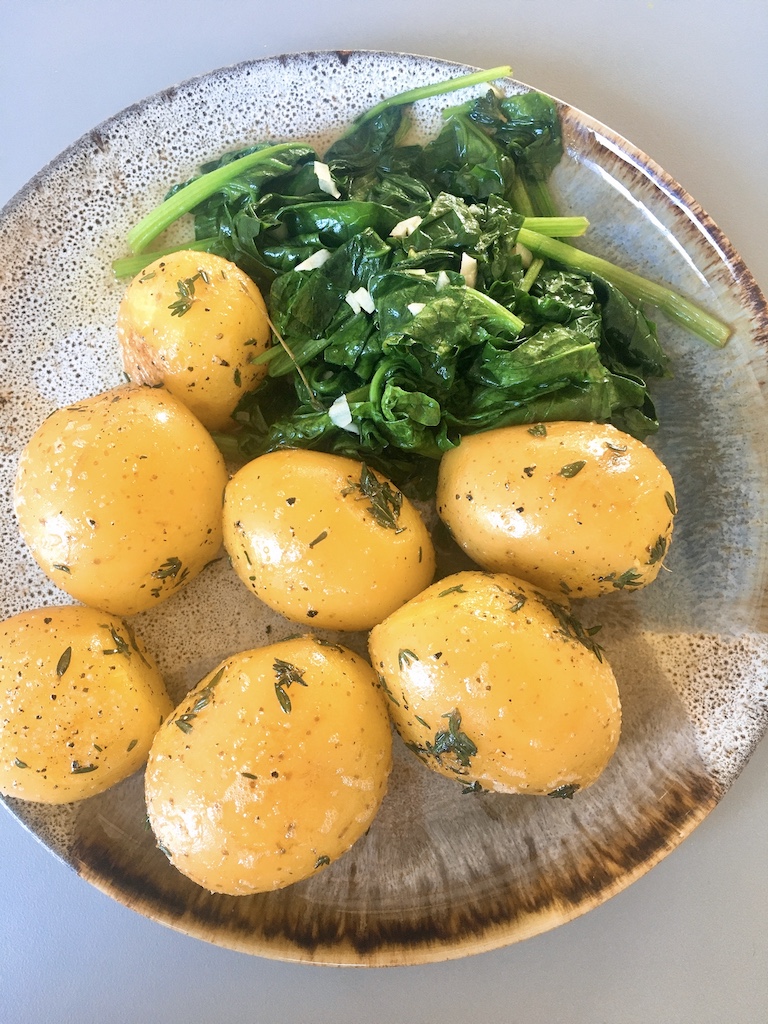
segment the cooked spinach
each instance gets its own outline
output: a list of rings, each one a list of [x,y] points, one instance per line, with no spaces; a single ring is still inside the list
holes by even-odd
[[[559,240],[585,231],[585,219],[558,217],[546,181],[563,154],[556,104],[535,91],[503,98],[493,91],[444,111],[439,133],[424,145],[406,144],[409,104],[425,96],[492,79],[509,69],[496,69],[392,97],[361,115],[321,158],[302,143],[255,146],[203,166],[200,176],[176,188],[128,237],[137,252],[184,211],[194,213],[195,245],[227,257],[253,277],[266,293],[276,343],[255,360],[269,365],[263,384],[243,397],[234,413],[240,429],[216,438],[228,456],[250,458],[282,446],[310,447],[353,456],[380,470],[411,494],[427,495],[433,487],[438,459],[465,434],[504,425],[560,419],[607,421],[641,439],[659,428],[647,380],[670,375],[654,324],[638,305],[650,301],[713,343],[724,344],[729,330],[678,295]],[[135,273],[140,265],[129,258],[115,266],[118,273]]]

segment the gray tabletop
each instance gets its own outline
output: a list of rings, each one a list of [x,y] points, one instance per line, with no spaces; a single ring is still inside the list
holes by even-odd
[[[727,797],[682,846],[629,889],[575,922],[510,948],[448,963],[408,968],[357,970],[278,963],[219,949],[146,920],[92,888],[54,858],[6,812],[0,813],[0,1021],[10,1024],[156,1022],[425,1022],[443,1019],[506,1022],[746,1024],[768,1020],[768,747],[764,741]],[[517,78],[587,111],[649,153],[698,200],[736,246],[764,290],[768,288],[766,167],[768,163],[768,7],[763,0],[560,0],[382,0],[368,5],[350,0],[248,2],[73,0],[14,4],[0,3],[0,206],[56,153],[96,124],[134,101],[185,78],[244,59],[312,49],[354,48],[409,51],[487,67],[511,62]]]

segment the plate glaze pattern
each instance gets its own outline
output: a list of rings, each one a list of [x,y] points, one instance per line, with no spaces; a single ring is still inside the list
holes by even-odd
[[[6,799],[9,810],[61,858],[101,890],[151,918],[208,941],[268,957],[337,964],[376,965],[415,963],[463,956],[523,939],[579,915],[625,887],[675,847],[710,811],[739,773],[768,722],[768,659],[766,589],[768,468],[764,387],[768,322],[765,300],[726,238],[682,188],[632,145],[578,111],[560,102],[567,152],[552,182],[564,212],[585,213],[593,224],[584,246],[675,287],[723,317],[735,330],[725,351],[712,350],[659,317],[659,330],[674,362],[675,379],[655,388],[663,428],[653,444],[674,474],[680,510],[666,574],[645,592],[599,599],[578,609],[586,623],[603,622],[601,639],[620,685],[625,721],[617,754],[598,784],[569,801],[464,793],[452,782],[430,773],[398,743],[389,793],[371,830],[347,855],[314,878],[279,892],[239,898],[207,894],[173,869],[146,830],[141,775],[80,804],[51,808]],[[355,114],[387,95],[470,69],[441,61],[397,53],[303,53],[244,63],[179,85],[129,108],[83,137],[32,180],[0,213],[0,415],[2,424],[0,613],[5,617],[26,608],[68,601],[44,578],[17,536],[9,497],[19,452],[38,423],[55,407],[102,390],[120,381],[114,323],[123,286],[112,279],[110,261],[125,253],[125,232],[172,185],[221,152],[262,139],[311,138],[321,150]],[[134,619],[177,699],[225,655],[290,634],[295,629],[245,593],[223,560],[165,605]],[[418,105],[415,131],[434,131],[444,99]],[[441,571],[456,569],[456,552],[442,544]],[[365,638],[323,634],[364,650]],[[509,92],[528,88],[509,80]]]

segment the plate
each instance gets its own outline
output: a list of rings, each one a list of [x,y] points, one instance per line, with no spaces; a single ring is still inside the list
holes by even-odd
[[[666,574],[646,591],[602,598],[592,607],[622,694],[625,726],[616,756],[598,783],[569,801],[463,793],[398,745],[389,793],[371,830],[349,853],[315,878],[273,893],[241,898],[207,894],[172,868],[146,828],[141,775],[81,803],[51,808],[6,798],[7,808],[54,853],[95,886],[146,916],[201,939],[250,953],[286,960],[372,966],[439,961],[488,950],[526,938],[580,915],[630,884],[681,842],[718,802],[740,772],[768,723],[768,654],[766,593],[768,478],[765,393],[768,309],[739,255],[699,205],[657,165],[623,138],[559,100],[567,151],[551,182],[562,211],[587,215],[592,226],[583,246],[675,288],[729,323],[734,331],[726,349],[716,350],[657,316],[663,343],[672,356],[675,377],[654,390],[662,427],[653,444],[676,478],[679,514]],[[31,180],[0,214],[0,415],[2,419],[0,612],[5,617],[38,605],[68,602],[39,571],[17,535],[9,496],[19,452],[37,425],[56,407],[112,386],[122,378],[115,341],[116,310],[124,287],[112,279],[110,260],[126,254],[125,233],[177,181],[186,179],[207,159],[258,140],[309,138],[322,149],[356,114],[387,95],[474,69],[420,56],[373,52],[301,53],[247,62],[178,85],[130,107],[88,133]],[[173,599],[133,622],[155,655],[175,699],[228,654],[289,634],[294,628],[245,594],[223,560]],[[416,130],[434,132],[444,98],[418,104]],[[507,79],[506,91],[525,91],[524,84]],[[364,638],[344,638],[362,650]]]

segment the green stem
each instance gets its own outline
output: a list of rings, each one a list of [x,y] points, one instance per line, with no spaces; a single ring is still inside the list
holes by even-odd
[[[518,173],[513,180],[510,196],[510,202],[514,210],[525,217],[532,217],[536,215],[536,211],[527,190],[525,183]]]
[[[168,198],[143,218],[128,232],[127,239],[128,245],[134,253],[141,253],[152,240],[173,223],[212,195],[225,184],[262,162],[297,147],[295,142],[288,142],[266,147],[232,161],[196,178]]]
[[[527,188],[531,201],[537,213],[543,216],[558,216],[558,211],[556,205],[553,200],[547,182],[543,180],[535,179],[528,181]]]
[[[724,347],[731,333],[731,328],[678,293],[639,275],[616,266],[608,261],[575,248],[568,244],[521,227],[518,234],[518,241],[538,256],[551,259],[563,265],[588,273],[594,273],[618,287],[631,300],[637,302],[649,302],[664,312],[673,320],[716,347]]]
[[[525,217],[523,227],[549,237],[575,237],[584,235],[589,227],[589,221],[584,217],[567,217],[550,216],[546,217]]]
[[[181,251],[199,251],[214,252],[219,245],[219,238],[215,236],[204,239],[190,241],[149,253],[143,253],[128,257],[119,258],[112,262],[112,268],[116,278],[134,277],[148,265],[165,256]]]
[[[512,73],[512,69],[508,64],[488,70],[483,70],[460,76],[429,85],[418,87],[385,99],[376,104],[358,117],[354,122],[354,126],[358,126],[376,117],[385,110],[393,106],[408,105],[423,99],[447,93],[504,77],[509,77]]]
[[[541,258],[536,258],[531,262],[530,266],[526,272],[520,286],[521,291],[529,292],[538,275],[543,267],[544,262]]]

